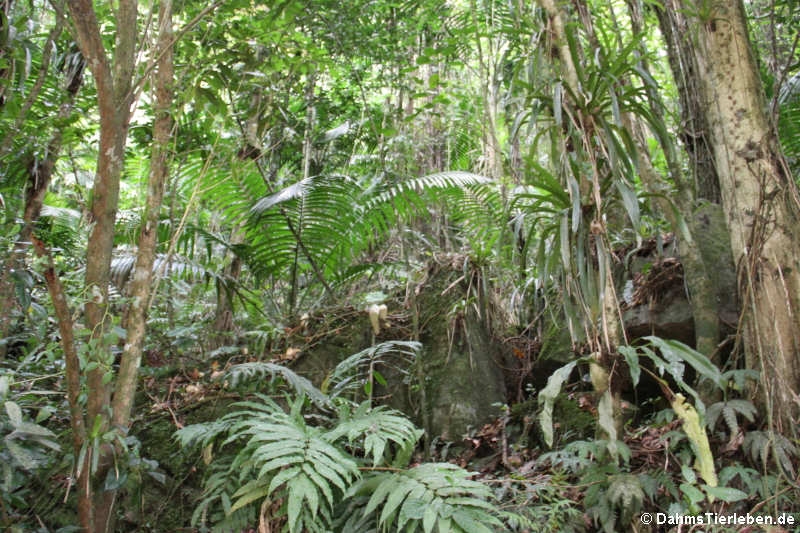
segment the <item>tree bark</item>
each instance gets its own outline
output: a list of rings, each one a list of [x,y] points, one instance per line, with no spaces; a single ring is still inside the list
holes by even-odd
[[[124,159],[124,151],[133,97],[132,82],[134,73],[137,35],[137,0],[120,0],[115,7],[116,31],[112,61],[108,56],[102,41],[102,35],[91,0],[68,0],[68,6],[79,46],[93,75],[97,92],[100,129],[97,165],[92,194],[90,220],[92,226],[87,247],[85,286],[88,299],[84,307],[85,323],[90,332],[90,361],[99,365],[87,374],[87,419],[93,426],[98,420],[101,434],[108,429],[108,406],[110,402],[110,387],[104,379],[106,373],[111,371],[112,356],[109,347],[105,345],[104,334],[108,324],[108,290],[115,221],[118,203],[120,178]],[[106,444],[97,471],[81,470],[81,477],[90,476],[92,480],[86,490],[79,493],[79,509],[88,506],[93,510],[89,516],[81,516],[81,526],[88,532],[105,532],[110,524],[110,512],[114,495],[104,493],[103,484],[112,456]]]
[[[160,214],[169,168],[169,145],[172,133],[173,123],[171,108],[173,101],[173,79],[174,75],[172,43],[173,34],[172,21],[172,0],[162,0],[159,7],[159,26],[158,49],[161,53],[155,83],[155,100],[156,116],[153,128],[153,141],[145,213],[139,237],[136,263],[131,288],[131,303],[124,320],[127,335],[120,364],[113,402],[113,424],[124,429],[129,425],[137,375],[141,360],[147,314],[153,277],[153,266],[155,261]]]
[[[789,435],[796,435],[800,410],[800,259],[798,227],[800,220],[800,202],[797,189],[784,161],[777,138],[765,112],[766,104],[747,30],[744,8],[739,0],[712,0],[704,13],[694,13],[692,29],[698,40],[693,50],[704,99],[709,111],[710,138],[719,179],[722,202],[730,232],[732,249],[739,272],[741,301],[743,305],[742,330],[748,366],[761,370],[762,398],[773,428]],[[690,11],[692,4],[686,2],[684,8]]]
[[[665,0],[662,8],[656,4],[654,9],[659,21],[659,25],[667,47],[667,56],[678,93],[680,108],[681,126],[679,136],[689,156],[691,173],[693,178],[693,197],[718,204],[721,202],[719,180],[710,142],[711,128],[709,123],[708,108],[701,98],[701,90],[699,76],[701,71],[693,52],[693,33],[686,15],[679,5],[679,0]]]

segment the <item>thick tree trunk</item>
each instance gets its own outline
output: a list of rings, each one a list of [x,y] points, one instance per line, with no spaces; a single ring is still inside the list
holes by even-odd
[[[693,197],[720,204],[720,186],[710,140],[711,130],[707,105],[702,99],[699,75],[701,71],[693,52],[693,32],[686,15],[679,5],[680,0],[666,0],[662,8],[658,6],[654,7],[667,48],[668,59],[678,93],[682,126],[680,134],[680,138],[689,156],[694,185]]]
[[[720,184],[721,197],[731,237],[732,250],[739,270],[741,299],[743,307],[743,333],[749,366],[760,369],[764,402],[775,429],[788,434],[797,433],[800,410],[800,259],[798,224],[800,220],[800,202],[797,189],[783,159],[777,139],[766,115],[764,96],[750,44],[743,7],[738,0],[712,0],[703,18],[693,18],[692,34],[698,36],[694,54],[710,119],[710,137]],[[684,8],[693,9],[688,1]]]

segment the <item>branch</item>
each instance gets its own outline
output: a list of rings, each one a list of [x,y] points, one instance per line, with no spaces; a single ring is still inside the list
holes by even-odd
[[[101,38],[99,26],[91,0],[68,0],[68,6],[76,31],[76,38],[80,48],[94,77],[97,88],[97,96],[102,115],[103,109],[112,112],[114,108],[112,99],[113,91],[113,85],[110,67]]]
[[[145,80],[165,54],[187,33],[192,29],[209,13],[224,3],[225,0],[217,0],[205,8],[199,13],[180,30],[176,33],[173,39],[154,56],[148,64],[143,73],[137,82],[133,84],[127,96],[134,96],[133,100],[137,100],[144,87]]]
[[[35,237],[31,237],[37,256],[46,260],[44,275],[54,308],[60,333],[66,368],[67,396],[70,412],[70,420],[72,428],[74,450],[77,455],[86,439],[86,427],[82,408],[79,402],[80,389],[80,366],[74,338],[73,322],[63,288],[60,279],[56,273],[52,257],[42,241]]]

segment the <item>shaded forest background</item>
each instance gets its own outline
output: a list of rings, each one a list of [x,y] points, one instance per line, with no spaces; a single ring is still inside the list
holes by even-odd
[[[0,525],[10,531],[464,531],[678,531],[677,526],[643,524],[642,514],[752,513],[785,518],[771,531],[798,531],[798,425],[800,414],[800,6],[797,1],[540,1],[492,0],[215,2],[50,0],[0,0],[0,403]],[[717,524],[712,531],[744,530]]]

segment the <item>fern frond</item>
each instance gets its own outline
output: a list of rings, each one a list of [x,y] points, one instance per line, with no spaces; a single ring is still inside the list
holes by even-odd
[[[743,447],[746,453],[749,454],[753,461],[762,464],[765,468],[771,455],[773,461],[791,475],[794,475],[793,459],[798,458],[798,451],[796,446],[789,440],[781,434],[771,431],[748,431],[743,441]]]
[[[737,419],[737,414],[740,414],[753,423],[757,411],[754,405],[749,401],[741,399],[733,399],[726,402],[718,402],[708,407],[706,411],[706,415],[707,425],[710,431],[713,431],[720,417],[724,420],[730,431],[731,435],[736,435],[739,430],[739,425]]]
[[[214,421],[198,424],[192,424],[180,429],[175,433],[174,437],[182,447],[204,447],[208,445],[219,436],[225,433],[230,429],[232,422],[223,418]]]
[[[610,502],[621,509],[623,516],[631,516],[636,513],[641,509],[644,498],[644,492],[642,486],[638,477],[630,474],[620,474],[612,478],[607,490],[607,494]]]
[[[327,386],[330,390],[330,396],[334,398],[339,396],[346,391],[358,386],[359,379],[365,377],[371,366],[391,364],[391,356],[398,356],[403,364],[407,365],[415,359],[421,348],[421,344],[414,341],[386,341],[370,347],[348,357],[339,363],[326,379]],[[403,365],[393,364],[395,368],[405,372]]]
[[[329,400],[327,396],[320,391],[306,378],[297,374],[287,367],[273,363],[263,362],[252,362],[232,366],[225,378],[230,380],[231,385],[235,386],[241,382],[260,378],[268,374],[273,379],[279,377],[294,388],[299,395],[305,395],[319,407],[325,407],[329,405]]]
[[[330,442],[334,442],[345,436],[350,444],[360,440],[365,456],[372,456],[372,465],[377,466],[382,462],[387,444],[392,441],[402,449],[414,446],[417,441],[422,435],[423,431],[416,428],[413,423],[400,413],[382,406],[371,409],[369,402],[364,402],[352,413],[344,409],[340,410],[340,414],[336,427],[323,436]]]
[[[361,511],[364,516],[376,515],[377,526],[384,529],[413,531],[420,526],[426,532],[431,532],[435,526],[440,531],[472,532],[489,533],[495,528],[503,528],[503,523],[498,516],[492,491],[484,485],[470,479],[473,474],[449,463],[429,463],[401,472],[381,472],[354,485],[347,494],[354,495],[367,492],[372,494]]]

